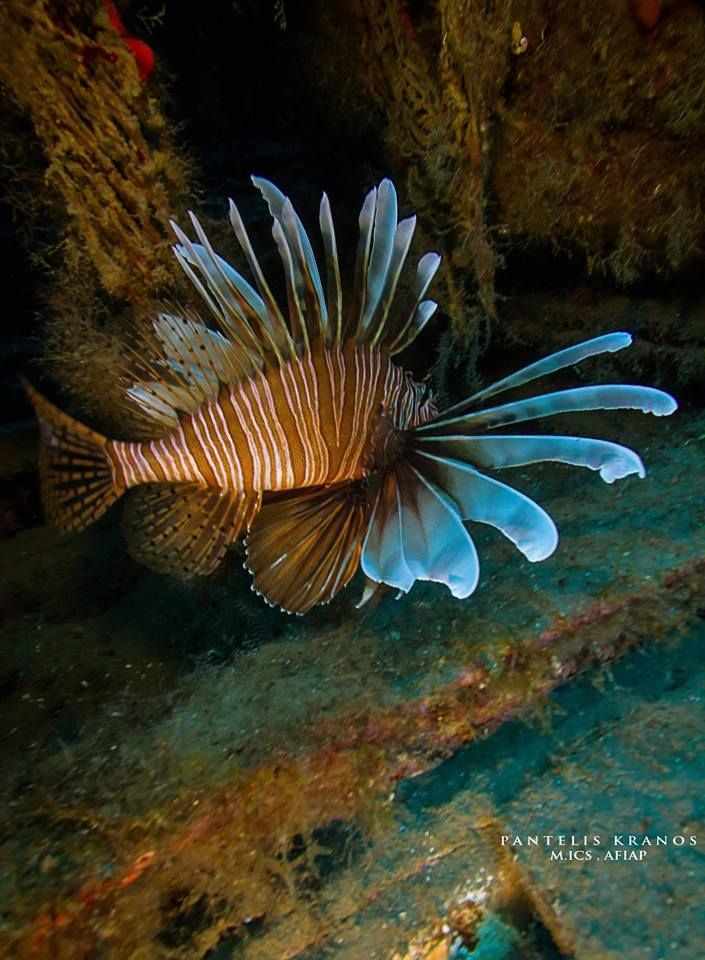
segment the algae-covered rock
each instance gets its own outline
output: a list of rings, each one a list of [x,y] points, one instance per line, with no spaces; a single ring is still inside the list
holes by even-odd
[[[510,4],[470,4],[449,0],[434,5],[337,2],[335,17],[321,9],[315,23],[326,41],[320,54],[324,65],[347,58],[346,83],[341,87],[333,70],[324,71],[329,96],[345,104],[373,96],[392,168],[412,206],[419,211],[429,239],[444,254],[443,301],[455,332],[481,336],[487,317],[511,333],[512,318],[504,315],[503,258],[523,249],[539,250],[548,265],[557,250],[578,260],[581,277],[598,276],[621,288],[655,276],[670,277],[702,265],[704,232],[702,210],[705,182],[701,133],[705,85],[705,24],[697,3],[666,4],[648,35],[625,2],[517,0]],[[347,28],[333,36],[333,25],[342,21]],[[558,280],[565,261],[556,260],[555,273]]]

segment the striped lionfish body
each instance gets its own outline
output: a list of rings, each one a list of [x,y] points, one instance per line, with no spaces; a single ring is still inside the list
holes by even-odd
[[[328,199],[323,195],[319,218],[325,256],[325,289],[309,237],[289,200],[269,181],[252,178],[268,205],[286,282],[287,310],[283,313],[264,276],[236,206],[230,201],[230,221],[250,267],[254,286],[215,252],[194,215],[195,243],[175,225],[175,254],[210,314],[210,326],[189,311],[161,312],[131,366],[124,400],[142,424],[143,440],[112,441],[65,415],[27,384],[41,426],[40,471],[46,513],[61,529],[81,530],[129,490],[124,526],[131,553],[154,569],[187,577],[214,572],[230,546],[243,536],[254,590],[285,610],[301,613],[336,596],[361,566],[368,580],[362,603],[383,583],[406,593],[417,579],[445,583],[456,598],[468,597],[478,584],[479,564],[469,526],[474,521],[496,526],[531,561],[543,560],[557,547],[557,530],[547,513],[533,501],[493,476],[496,471],[548,459],[597,470],[607,482],[645,470],[636,453],[615,443],[590,438],[496,433],[497,427],[569,411],[628,408],[665,416],[677,408],[670,395],[645,386],[611,385],[575,388],[487,407],[486,400],[593,356],[630,345],[628,333],[607,334],[557,352],[439,413],[432,395],[392,360],[417,336],[437,307],[425,295],[441,259],[433,252],[418,261],[412,311],[402,315],[392,305],[414,232],[415,218],[398,221],[396,191],[388,179],[367,194],[360,215],[360,234],[351,301],[344,311],[335,234]]]
[[[178,426],[163,438],[141,442],[110,442],[108,446],[117,479],[126,488],[148,483],[191,482],[233,494],[245,491],[264,493],[363,479],[373,467],[374,453],[372,446],[380,418],[396,431],[404,431],[430,419],[435,410],[432,400],[421,401],[419,386],[381,351],[350,342],[343,348],[313,349],[304,360],[298,358],[265,372],[259,371],[238,383],[222,385],[216,397],[201,404],[194,413],[185,415]]]

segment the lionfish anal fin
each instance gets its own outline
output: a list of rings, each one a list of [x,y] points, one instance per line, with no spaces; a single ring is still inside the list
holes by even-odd
[[[185,578],[213,573],[221,562],[227,549],[249,525],[259,506],[260,494],[231,494],[190,484],[150,484],[132,492],[123,517],[123,526],[130,552],[136,559],[158,572],[173,574]]]
[[[246,538],[247,565],[253,575],[253,588],[269,602],[291,613],[305,613],[315,605],[329,602],[350,580],[357,570],[368,513],[367,503],[357,483],[345,483],[334,486],[313,488],[267,496]]]

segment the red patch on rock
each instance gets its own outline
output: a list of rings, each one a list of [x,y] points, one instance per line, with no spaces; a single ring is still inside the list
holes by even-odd
[[[119,12],[113,0],[104,0],[104,6],[110,22],[112,26],[132,53],[136,61],[141,81],[146,82],[153,71],[155,64],[155,55],[150,46],[145,42],[129,35],[123,23]]]
[[[660,20],[662,11],[662,4],[661,0],[629,0],[630,11],[633,17],[642,28],[647,31],[653,30]]]

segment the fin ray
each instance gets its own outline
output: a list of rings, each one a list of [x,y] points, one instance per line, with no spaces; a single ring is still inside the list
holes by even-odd
[[[392,181],[386,178],[366,194],[359,216],[359,235],[350,309],[343,316],[342,293],[336,239],[328,198],[324,193],[319,207],[319,224],[323,241],[326,270],[326,293],[309,236],[290,200],[269,180],[252,176],[252,183],[262,194],[273,220],[272,233],[285,273],[289,317],[285,322],[259,265],[236,205],[230,200],[230,220],[253,273],[258,292],[213,249],[196,216],[190,215],[199,242],[194,244],[176,224],[172,224],[179,243],[173,248],[178,260],[212,315],[218,328],[263,365],[270,350],[280,365],[309,350],[318,336],[327,344],[342,345],[348,338],[395,354],[406,348],[421,331],[436,308],[435,301],[422,299],[441,261],[436,252],[422,256],[417,266],[414,307],[404,321],[388,322],[390,308],[410,247],[416,223],[415,216],[398,222],[398,197]],[[155,403],[151,411],[158,416],[164,415]]]
[[[358,322],[358,340],[362,340],[371,326],[386,286],[388,273],[392,255],[397,227],[397,200],[395,188],[389,179],[384,179],[377,189],[369,257],[365,266],[363,282],[364,286],[362,307]]]
[[[578,363],[587,358],[607,352],[616,352],[631,345],[632,339],[630,334],[623,332],[615,332],[590,339],[556,352],[519,370],[481,390],[444,411],[444,416],[452,413],[457,414],[471,406],[498,394],[518,387]]]
[[[107,449],[109,440],[59,410],[23,379],[22,383],[36,412],[40,427],[40,441],[39,464],[41,497],[47,518],[57,527],[65,531],[80,531],[98,519],[125,491],[117,481]]]
[[[553,521],[543,508],[519,491],[481,473],[465,463],[448,457],[415,451],[412,462],[425,476],[433,481],[457,503],[463,520],[479,522],[493,526],[502,533],[532,562],[544,560],[555,551],[558,541],[558,533]]]
[[[282,252],[282,242],[288,248],[291,261],[292,277],[299,301],[303,300],[307,308],[307,318],[311,317],[321,334],[325,334],[328,322],[327,308],[317,263],[308,235],[290,200],[272,182],[260,177],[251,177],[252,182],[265,199],[275,223],[280,225],[282,233],[281,241],[277,237],[277,243]]]
[[[385,332],[388,313],[396,291],[400,275],[403,270],[416,226],[416,217],[412,216],[398,223],[396,228],[392,253],[388,270],[385,287],[381,296],[376,325],[376,329],[371,336],[370,341],[373,346],[382,338]]]
[[[260,295],[266,306],[268,318],[268,335],[274,346],[275,354],[280,363],[285,359],[293,357],[295,353],[294,345],[287,325],[262,271],[261,267],[253,249],[247,232],[238,209],[231,198],[229,204],[229,218],[234,232],[241,248],[244,252],[258,288]]]
[[[253,575],[253,589],[271,603],[291,613],[305,613],[315,605],[329,602],[350,580],[358,568],[367,507],[356,484],[345,483],[336,486],[310,488],[269,496],[265,501],[246,538],[247,565]]]
[[[585,467],[599,472],[602,479],[609,484],[634,473],[643,479],[645,475],[644,466],[639,456],[632,450],[619,444],[599,439],[553,435],[514,435],[485,435],[481,436],[432,436],[418,437],[415,448],[430,453],[438,452],[442,449],[444,455],[466,462],[474,466],[500,470],[534,463],[550,461]]]
[[[259,506],[259,494],[232,494],[191,484],[149,484],[131,492],[123,518],[123,527],[130,553],[138,560],[158,572],[167,573],[187,579],[197,576],[206,576],[214,572],[224,558],[226,551],[249,525]]]
[[[409,463],[401,462],[388,471],[377,494],[362,552],[361,565],[368,579],[395,587],[406,594],[417,580],[429,580],[446,584],[456,598],[466,598],[476,589],[479,576],[479,563],[474,543],[462,520],[456,505],[446,492]]]
[[[332,334],[329,333],[329,343],[331,339],[337,346],[341,345],[342,331],[342,291],[335,230],[328,196],[324,193],[321,200],[319,215],[319,222],[325,250],[327,273],[326,281],[329,322],[333,317],[334,325],[334,330]]]
[[[443,410],[435,419],[415,429],[420,434],[451,428],[456,432],[492,429],[499,426],[569,412],[616,409],[631,409],[660,416],[669,415],[676,409],[676,403],[669,394],[651,387],[618,384],[581,387],[549,393],[455,417],[447,418]]]

